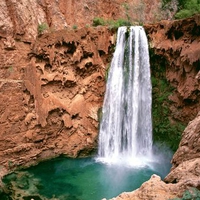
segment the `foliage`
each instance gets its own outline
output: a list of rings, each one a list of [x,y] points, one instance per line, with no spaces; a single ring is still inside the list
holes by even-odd
[[[121,26],[129,26],[131,25],[129,21],[123,19],[113,20],[105,20],[102,18],[96,17],[93,19],[93,23],[92,25],[96,27],[97,26],[109,26],[110,29],[116,29]]]
[[[103,107],[99,108],[97,114],[98,118],[98,122],[100,122],[101,122],[103,114],[102,112],[102,108]],[[99,124],[99,130],[100,128],[100,123]]]
[[[190,188],[190,190],[186,190],[184,193],[182,198],[176,198],[170,200],[200,200],[200,191],[196,188]]]
[[[38,25],[38,34],[42,34],[43,32],[49,28],[47,24],[46,23],[42,23]]]
[[[14,70],[12,65],[8,66],[8,68],[9,72],[13,72],[13,70]]]
[[[131,23],[128,21],[123,19],[119,19],[116,21],[112,20],[108,21],[109,28],[112,29],[116,30],[117,29],[121,26],[131,26]]]
[[[97,26],[102,25],[100,26],[105,26],[106,25],[106,21],[102,18],[98,17],[95,17],[93,20],[93,24],[92,25],[96,27]]]
[[[72,29],[73,28],[75,30],[79,27],[77,25],[73,25]]]
[[[105,81],[107,82],[110,68],[110,64],[109,64],[106,70],[105,75]]]
[[[184,18],[186,18],[198,13],[200,13],[200,0],[179,0],[179,12],[176,13],[175,18],[179,19]]]
[[[162,4],[165,5],[171,1],[172,0],[162,0]]]
[[[8,167],[10,170],[13,166],[13,162],[9,160],[8,163]]]
[[[151,62],[153,61],[152,65],[151,63],[152,69],[152,106],[153,128],[154,142],[159,142],[164,143],[168,146],[174,151],[177,150],[181,137],[181,133],[182,133],[185,127],[182,123],[178,122],[173,122],[170,119],[171,112],[169,108],[170,106],[170,101],[168,98],[172,93],[174,89],[169,83],[166,79],[165,70],[166,63],[161,61],[161,58],[159,58],[154,55],[150,52],[152,57]],[[159,59],[161,63],[158,62]]]

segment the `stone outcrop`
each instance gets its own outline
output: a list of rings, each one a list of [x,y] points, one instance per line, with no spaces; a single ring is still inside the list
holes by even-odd
[[[196,118],[188,124],[187,128],[183,132],[181,141],[178,149],[174,155],[172,161],[172,166],[173,164],[171,171],[167,176],[164,181],[174,183],[184,182],[189,185],[197,188],[200,189],[200,178],[199,180],[200,174],[200,112],[199,112]]]
[[[167,184],[162,181],[160,177],[156,175],[152,175],[149,181],[146,182],[142,184],[142,186],[138,189],[132,192],[125,192],[121,194],[118,197],[110,199],[113,200],[164,200],[173,199],[173,198],[177,197],[177,191],[180,193],[184,191],[182,190],[183,189],[179,190],[177,189],[181,189],[176,186],[175,188],[173,184]]]
[[[0,122],[1,126],[0,138],[0,157],[1,173],[3,174],[20,166],[27,166],[38,163],[41,160],[57,156],[63,154],[71,157],[84,156],[91,154],[96,150],[98,134],[98,111],[102,105],[105,88],[105,76],[106,70],[110,61],[110,57],[114,40],[114,34],[106,28],[99,28],[93,29],[87,28],[83,28],[76,31],[72,30],[65,30],[43,35],[32,44],[15,41],[9,43],[7,40],[1,40],[1,45],[2,49],[1,56],[2,63],[0,84],[1,94],[1,100],[0,104],[1,116]]]
[[[154,51],[154,55],[159,56],[156,58],[159,58],[156,62],[160,64],[160,70],[166,66],[166,77],[169,82],[174,88],[174,92],[169,98],[171,102],[170,105],[171,115],[170,117],[172,121],[180,121],[186,124],[190,121],[194,119],[197,114],[200,110],[200,74],[199,70],[200,62],[200,51],[199,47],[200,39],[200,15],[197,15],[194,17],[182,20],[168,21],[168,20],[152,25],[146,25],[145,28],[149,38],[150,49]]]

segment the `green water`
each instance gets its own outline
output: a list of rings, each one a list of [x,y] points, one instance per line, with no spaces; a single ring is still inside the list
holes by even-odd
[[[146,166],[142,167],[129,167],[113,165],[106,165],[99,162],[96,162],[94,158],[71,159],[67,158],[57,158],[52,160],[43,162],[38,165],[25,170],[19,171],[5,177],[3,181],[10,188],[16,192],[12,192],[12,196],[16,199],[20,197],[19,199],[25,199],[29,200],[33,197],[33,199],[48,199],[71,200],[99,200],[106,197],[108,199],[116,196],[125,191],[131,191],[141,186],[141,184],[150,178],[152,174],[157,174],[162,177],[165,176],[168,171],[170,166],[166,166],[166,163],[161,164],[153,162],[151,167]],[[41,194],[42,198],[37,197],[37,194]]]

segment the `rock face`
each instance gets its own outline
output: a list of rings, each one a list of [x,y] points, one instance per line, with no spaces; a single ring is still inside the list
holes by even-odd
[[[0,7],[1,14],[0,15],[0,36],[5,37],[9,35],[19,39],[26,40],[31,40],[37,36],[38,32],[38,26],[44,23],[49,26],[51,31],[56,30],[60,30],[69,27],[77,26],[79,27],[84,27],[91,24],[94,17],[99,17],[107,19],[113,19],[115,20],[121,18],[136,21],[144,22],[158,20],[162,17],[164,17],[157,14],[162,12],[160,11],[161,5],[161,0],[154,0],[150,2],[147,0],[138,0],[134,1],[128,0],[124,1],[122,0],[101,0],[97,1],[91,0],[84,0],[80,1],[68,0],[69,1],[61,0],[58,1],[54,0],[25,0],[2,0]],[[171,17],[171,13],[166,13],[167,17]],[[171,7],[176,9],[176,4]]]
[[[110,56],[114,39],[113,33],[105,28],[99,28],[93,29],[87,28],[83,28],[76,31],[73,30],[69,31],[65,30],[44,35],[31,44],[15,41],[1,40],[1,58],[3,65],[1,69],[0,90],[1,88],[1,101],[0,106],[1,114],[0,125],[1,123],[0,142],[0,164],[6,171],[14,169],[18,166],[26,166],[37,163],[40,160],[64,154],[71,157],[83,156],[93,153],[97,147],[98,127],[98,111],[102,105],[105,88],[105,73],[110,61]],[[1,173],[4,173],[2,169]]]
[[[172,199],[176,197],[177,197],[178,186],[175,190],[175,188],[173,184],[167,184],[162,181],[160,177],[156,175],[152,175],[151,179],[148,181],[142,184],[142,186],[138,189],[132,192],[127,192],[120,194],[118,197],[110,199],[113,200],[165,200]],[[181,192],[180,190],[179,192]]]
[[[184,182],[191,186],[195,187],[199,189],[200,189],[200,178],[199,180],[200,174],[200,111],[197,116],[194,120],[190,122],[184,132],[183,132],[181,141],[178,149],[174,155],[172,161],[173,166],[172,167],[171,171],[167,176],[165,179],[167,183],[168,182],[175,183]]]
[[[145,26],[147,32],[149,37],[150,48],[154,51],[154,54],[158,56],[159,60],[156,61],[161,64],[161,71],[162,69],[162,65],[166,65],[166,77],[169,82],[175,89],[173,93],[169,98],[171,102],[170,108],[171,112],[170,119],[183,122],[187,124],[190,121],[194,119],[197,114],[200,110],[200,71],[200,51],[199,47],[200,41],[200,15],[196,15],[196,16],[188,19],[173,21],[162,21],[158,24]]]
[[[170,84],[171,84],[176,88],[170,99],[172,103],[170,108],[172,112],[172,119],[186,122],[190,121],[182,135],[182,139],[178,149],[174,155],[172,161],[172,167],[170,172],[167,176],[164,181],[160,181],[160,177],[153,175],[150,180],[146,182],[138,189],[132,192],[123,193],[117,197],[111,200],[142,200],[147,199],[158,200],[160,199],[165,200],[172,199],[176,197],[182,197],[184,191],[193,187],[200,190],[200,136],[200,110],[199,103],[200,87],[199,89],[200,81],[199,77],[200,63],[200,49],[197,47],[200,43],[200,17],[198,14],[196,17],[188,19],[171,22],[169,21],[163,21],[158,24],[145,26],[147,32],[150,40],[150,46],[154,51],[155,55],[158,55],[160,59],[167,61],[166,76]]]

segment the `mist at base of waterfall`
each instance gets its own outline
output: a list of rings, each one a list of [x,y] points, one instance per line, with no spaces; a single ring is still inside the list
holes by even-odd
[[[145,155],[138,155],[133,158],[125,154],[117,157],[107,158],[109,157],[96,157],[96,161],[104,163],[106,165],[111,166],[126,167],[138,169],[143,168],[147,168],[151,169],[161,176],[161,178],[165,178],[163,177],[168,173],[171,166],[171,165],[170,161],[173,155],[172,151],[165,145],[163,144],[157,143],[152,147],[152,151]]]
[[[127,192],[132,191],[138,188],[154,174],[156,174],[164,178],[169,171],[171,166],[170,165],[171,153],[167,149],[162,150],[155,146],[154,151],[154,160],[147,160],[140,165],[132,165],[125,163],[111,163],[107,164],[95,158],[87,158],[71,159],[62,157],[40,163],[36,166],[28,168],[29,169],[19,171],[5,177],[3,181],[6,185],[12,183],[17,191],[18,192],[17,196],[21,195],[21,200],[25,194],[28,200],[28,196],[35,196],[39,195],[49,200],[67,200],[100,200],[104,198],[109,199],[114,197],[125,191]]]

